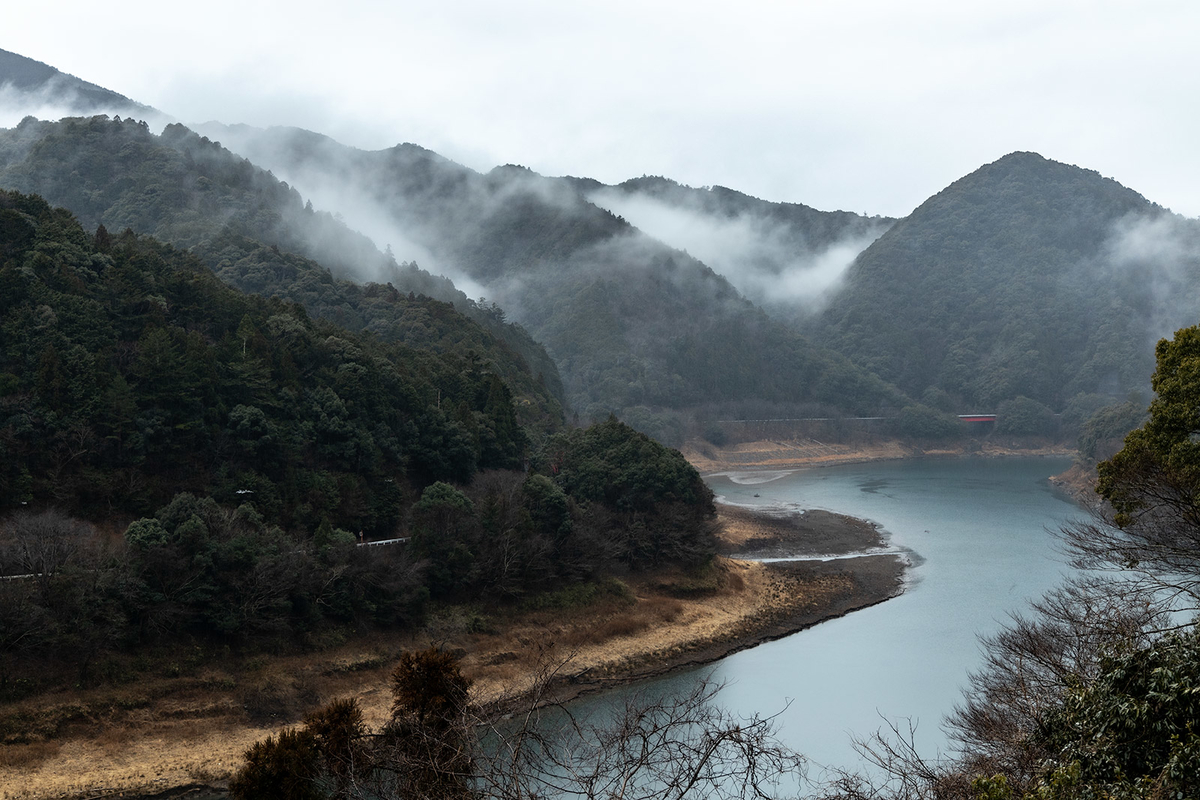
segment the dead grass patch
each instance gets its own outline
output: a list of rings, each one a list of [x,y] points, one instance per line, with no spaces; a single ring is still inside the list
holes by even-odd
[[[0,747],[0,770],[28,770],[57,755],[62,746],[59,742],[47,741],[25,744],[11,744]]]
[[[563,632],[562,643],[572,647],[576,647],[616,638],[635,636],[658,625],[674,623],[683,611],[683,603],[672,597],[652,596],[638,600],[633,607],[624,608],[603,619],[589,621],[590,624],[573,625]]]
[[[266,669],[242,687],[237,694],[242,706],[251,719],[259,723],[283,724],[297,720],[319,703],[320,696],[311,678],[303,673],[298,674],[280,667]]]

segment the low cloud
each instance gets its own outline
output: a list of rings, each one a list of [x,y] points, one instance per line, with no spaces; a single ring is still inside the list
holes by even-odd
[[[812,248],[797,229],[784,223],[751,214],[722,217],[667,203],[657,199],[613,189],[604,189],[591,194],[590,200],[625,219],[640,230],[672,247],[684,250],[723,276],[749,299],[763,306],[813,313],[821,309],[839,285],[846,270],[853,261],[884,230],[882,225],[864,234],[849,236],[826,246]]]
[[[1140,301],[1147,315],[1147,329],[1153,341],[1173,335],[1177,329],[1200,323],[1200,221],[1165,212],[1152,216],[1131,216],[1118,221],[1113,227],[1106,249],[1111,267]]]
[[[123,103],[99,104],[93,99],[82,96],[62,79],[55,77],[36,89],[31,90],[18,88],[11,83],[0,84],[0,128],[14,128],[24,119],[31,116],[37,119],[55,121],[66,117],[103,115],[124,117],[129,116],[145,121],[157,133],[172,120],[155,110]]]
[[[448,278],[469,298],[478,299],[488,294],[484,286],[440,259],[402,228],[390,211],[355,179],[357,167],[347,162],[343,146],[307,131],[295,130],[289,134],[296,137],[312,137],[306,145],[322,155],[312,162],[295,156],[296,151],[286,129],[274,131],[275,139],[262,129],[241,125],[227,126],[216,122],[190,126],[193,130],[219,141],[224,146],[291,185],[317,209],[331,212],[350,228],[368,237],[381,250],[390,247],[396,262],[412,262],[425,271]],[[362,275],[364,280],[378,280],[380,275]]]

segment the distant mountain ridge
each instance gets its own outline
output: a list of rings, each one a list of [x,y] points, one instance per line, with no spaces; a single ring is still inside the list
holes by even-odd
[[[78,113],[93,113],[99,111],[141,114],[155,111],[150,107],[136,102],[118,93],[80,79],[45,64],[12,52],[0,50],[0,89],[8,87],[28,95],[38,96],[48,103],[61,103],[70,107]]]
[[[587,178],[568,178],[589,195],[601,189],[612,189],[631,195],[643,195],[677,206],[681,206],[704,212],[713,217],[735,218],[748,213],[791,225],[796,245],[813,249],[829,245],[847,236],[873,232],[877,228],[885,229],[895,222],[893,218],[864,216],[853,212],[840,211],[823,211],[801,203],[775,202],[761,199],[730,188],[718,185],[700,188],[687,186],[664,176],[641,176],[610,186]]]
[[[489,297],[471,312],[494,327],[516,319],[550,353],[563,379],[563,396],[586,418],[617,412],[643,430],[674,441],[690,418],[821,411],[829,414],[893,413],[916,400],[943,411],[994,410],[1019,400],[1043,418],[1074,414],[1141,390],[1152,366],[1153,343],[1200,316],[1200,225],[1172,214],[1112,180],[1032,153],[1013,153],[957,181],[900,221],[766,201],[723,187],[690,188],[663,177],[639,177],[611,187],[587,178],[549,178],[510,164],[480,174],[413,143],[368,153],[306,130],[211,124],[197,128],[263,168],[269,168],[409,261],[455,276],[469,291]],[[336,266],[341,245],[320,253],[320,236],[300,255]],[[0,156],[15,164],[20,135],[0,141]],[[150,167],[128,201],[155,185]],[[86,196],[66,203],[87,221]],[[466,297],[452,288],[451,296],[428,290],[465,307]],[[66,197],[76,186],[64,173],[58,184]],[[181,126],[170,134],[182,141],[192,134]],[[270,215],[247,217],[270,226]],[[265,263],[262,247],[250,262]]]
[[[482,175],[411,143],[376,152],[360,151],[307,131],[208,125],[200,129],[255,162],[263,164],[331,207],[368,207],[387,218],[397,238],[413,242],[434,259],[434,269],[466,273],[550,350],[562,374],[569,402],[582,414],[594,417],[616,412],[642,429],[670,439],[681,418],[699,408],[730,414],[748,413],[748,404],[857,414],[901,407],[910,400],[770,318],[705,264],[644,234],[626,221],[589,201],[576,180],[543,177],[523,167],[507,164]]]

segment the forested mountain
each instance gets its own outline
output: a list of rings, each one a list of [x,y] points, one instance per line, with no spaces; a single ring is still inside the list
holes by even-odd
[[[1013,153],[955,182],[900,221],[858,257],[845,278],[845,287],[809,328],[814,337],[931,405],[985,411],[1022,397],[1035,402],[1044,414],[1096,402],[1096,395],[1121,398],[1145,386],[1152,368],[1154,341],[1195,320],[1200,312],[1200,226],[1154,205],[1135,192],[1091,171],[1051,161],[1032,153]]]
[[[398,240],[410,241],[432,257],[437,268],[463,273],[479,284],[550,350],[563,376],[569,401],[583,415],[597,418],[613,410],[642,428],[669,439],[678,432],[676,412],[703,407],[741,414],[752,404],[831,410],[841,413],[872,413],[906,404],[903,396],[865,372],[809,342],[747,301],[728,281],[691,256],[662,244],[584,198],[576,181],[545,178],[521,167],[505,166],[482,175],[412,144],[375,152],[359,151],[305,130],[203,127],[254,162],[263,164],[336,207],[369,207],[388,218]]]
[[[41,685],[46,655],[84,681],[96,655],[189,636],[255,646],[309,634],[322,626],[411,625],[427,600],[508,600],[606,575],[668,564],[694,566],[712,555],[712,494],[683,457],[616,421],[552,435],[533,453],[504,382],[473,357],[409,347],[312,319],[298,304],[242,293],[224,284],[193,255],[135,233],[88,232],[64,209],[53,209],[40,197],[0,191],[0,577],[0,698]],[[409,547],[355,548],[353,530],[372,538],[411,536]],[[125,535],[103,535],[77,518],[98,522]]]
[[[27,97],[32,104],[63,107],[78,113],[92,113],[99,112],[143,115],[153,113],[152,109],[117,93],[62,72],[48,65],[8,51],[0,50],[0,92],[7,91]]]
[[[798,203],[769,202],[722,186],[692,188],[664,177],[643,176],[610,187],[587,178],[570,179],[591,201],[619,215],[648,234],[699,259],[732,282],[737,289],[774,316],[790,322],[803,318],[825,302],[849,262],[887,229],[895,220],[840,211],[826,212]]]
[[[0,510],[52,504],[79,515],[97,518],[149,513],[182,490],[234,503],[247,494],[268,518],[290,526],[326,517],[342,527],[388,534],[397,527],[404,481],[418,487],[436,480],[468,481],[478,469],[519,467],[526,456],[527,439],[517,423],[510,393],[498,377],[468,358],[409,348],[311,320],[298,305],[240,293],[224,285],[192,256],[137,234],[87,233],[65,210],[54,210],[38,197],[6,193],[0,196],[0,405]]]
[[[400,264],[328,212],[317,212],[291,186],[180,125],[170,125],[157,137],[141,122],[95,117],[46,122],[27,119],[14,129],[0,132],[0,186],[35,193],[74,212],[85,226],[147,233],[192,252],[231,285],[268,296],[277,296],[303,303],[310,314],[329,318],[353,330],[369,330],[391,340],[465,355],[472,350],[494,368],[520,397],[523,423],[552,428],[562,417],[561,386],[554,363],[522,329],[507,322],[498,307],[476,305],[444,278],[433,276],[411,264]],[[369,279],[389,284],[368,290],[355,284]],[[474,322],[449,309],[451,302]],[[439,298],[442,304],[417,295]]]
[[[0,185],[39,193],[79,214],[85,226],[130,227],[189,249],[236,287],[301,301],[311,313],[415,345],[477,351],[519,397],[522,423],[551,427],[566,400],[584,420],[615,413],[667,441],[677,441],[692,417],[893,414],[917,399],[943,411],[1000,411],[1025,432],[1049,432],[1063,411],[1076,424],[1103,404],[1141,390],[1151,367],[1153,341],[1194,320],[1200,305],[1200,225],[1171,214],[1109,179],[1029,153],[1014,153],[954,183],[900,222],[761,200],[721,187],[697,189],[649,176],[609,187],[585,178],[546,178],[512,165],[481,174],[410,143],[375,152],[359,151],[307,130],[202,125],[250,162],[176,124],[156,138],[143,124],[98,120],[28,121],[0,135]],[[420,312],[379,300],[412,293],[450,301],[493,336],[458,328],[427,304]],[[286,177],[324,207],[341,212],[408,263],[400,263],[331,214],[317,212],[292,188],[255,163]],[[491,298],[471,302],[448,281],[416,268],[413,257]],[[395,288],[361,289],[340,279],[387,281]]]

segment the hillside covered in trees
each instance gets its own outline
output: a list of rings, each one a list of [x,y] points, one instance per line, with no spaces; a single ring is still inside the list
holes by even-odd
[[[38,194],[71,210],[89,230],[101,225],[114,232],[128,228],[189,250],[227,282],[243,290],[300,302],[312,316],[327,318],[353,330],[369,330],[389,340],[466,355],[472,350],[503,378],[520,399],[523,420],[551,427],[562,419],[562,392],[556,368],[545,352],[521,327],[509,324],[498,307],[473,303],[447,279],[433,276],[411,264],[400,264],[328,212],[317,212],[291,187],[219,146],[178,125],[169,125],[159,137],[138,121],[98,117],[49,123],[28,119],[14,129],[0,133],[0,186]],[[386,284],[368,296],[359,284],[371,280]],[[454,305],[458,313],[422,298],[418,294]],[[395,303],[398,293],[412,297],[413,303]]]
[[[310,318],[300,305],[232,290],[193,256],[145,236],[85,231],[71,215],[36,196],[0,193],[0,538],[0,647],[0,694],[36,685],[37,658],[53,656],[86,673],[93,658],[183,636],[240,646],[295,641],[324,626],[415,624],[428,599],[509,601],[613,574],[668,565],[696,566],[711,556],[712,494],[682,457],[616,421],[551,435],[534,451],[505,383],[476,358],[407,346]],[[361,538],[410,537],[408,547],[357,548]]]
[[[521,167],[504,166],[483,175],[410,143],[377,152],[354,150],[320,135],[301,130],[211,126],[202,130],[328,202],[372,208],[389,219],[394,230],[429,253],[437,269],[464,273],[479,284],[551,352],[562,374],[569,403],[584,417],[602,417],[610,411],[668,440],[678,436],[681,417],[693,410],[734,416],[782,407],[854,415],[897,409],[910,401],[889,386],[766,315],[712,269],[687,254],[656,241],[622,219],[589,202],[578,181],[546,178]]]
[[[827,309],[806,326],[812,336],[933,407],[994,411],[1019,398],[1042,416],[1100,402],[1095,396],[1123,400],[1132,392],[1143,392],[1153,366],[1153,342],[1196,320],[1200,302],[1200,226],[1154,205],[1137,193],[1090,171],[1048,160],[1032,153],[1013,153],[951,184],[896,224],[857,258]]]
[[[38,197],[6,193],[3,200],[3,343],[5,476],[0,501],[8,511],[26,502],[62,504],[67,511],[88,516],[150,512],[179,491],[193,491],[231,502],[251,491],[262,510],[283,523],[325,515],[342,527],[387,533],[396,523],[396,477],[421,485],[436,480],[468,480],[479,469],[520,467],[527,444],[505,384],[476,361],[407,347],[311,320],[300,306],[243,294],[227,287],[192,256],[131,232],[114,237],[102,228],[90,236],[66,211],[54,210]]]

